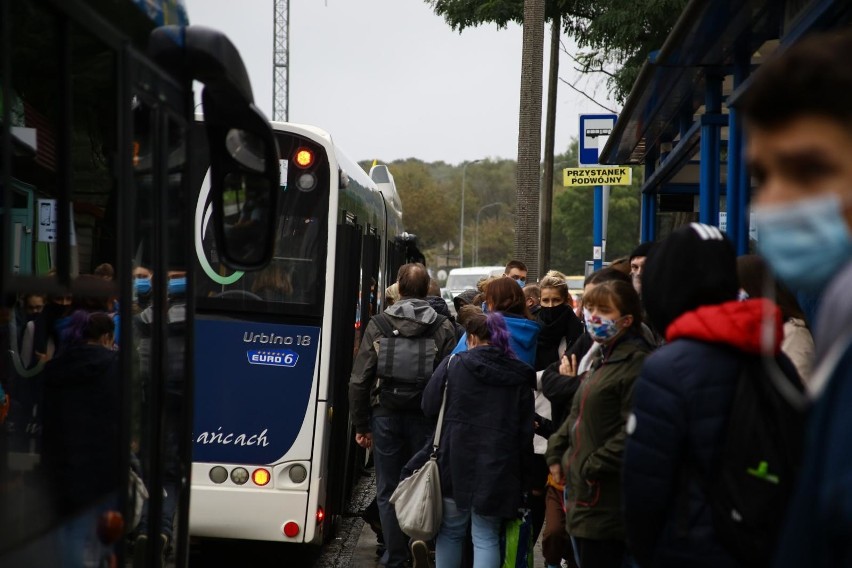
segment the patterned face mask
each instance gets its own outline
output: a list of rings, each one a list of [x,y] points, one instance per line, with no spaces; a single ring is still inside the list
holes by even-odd
[[[585,320],[586,330],[596,342],[604,343],[614,338],[622,330],[618,327],[617,322],[624,319],[625,315],[615,320],[598,316],[593,316],[586,307],[583,311]]]

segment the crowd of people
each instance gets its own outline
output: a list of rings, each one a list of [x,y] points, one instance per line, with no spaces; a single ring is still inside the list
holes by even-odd
[[[76,275],[69,292],[44,295],[29,293],[4,298],[0,320],[5,324],[0,332],[0,343],[9,354],[14,372],[0,383],[0,418],[9,449],[39,458],[36,474],[43,478],[53,514],[68,515],[113,489],[120,475],[120,463],[115,458],[121,434],[121,396],[119,376],[120,322],[118,297],[113,266],[107,263],[97,266],[93,273]],[[182,271],[169,271],[167,282],[168,373],[164,378],[165,452],[161,533],[155,552],[164,558],[171,545],[180,479],[177,429],[182,403],[185,327],[186,274]],[[130,462],[141,484],[150,477],[149,464],[137,457],[145,454],[146,432],[151,426],[143,407],[157,372],[152,366],[151,351],[154,317],[152,271],[139,265],[133,270],[134,292],[131,310],[136,337],[132,399],[138,403],[132,408]],[[135,537],[134,562],[142,565],[147,544],[148,509],[144,496],[131,495],[138,503],[135,521],[127,526]],[[69,558],[82,558],[82,552],[68,547],[84,545],[85,534],[71,535],[61,553]],[[89,527],[83,520],[68,527],[71,532]]]
[[[587,276],[581,299],[570,297],[565,276],[554,269],[532,283],[522,262],[510,261],[504,273],[454,297],[455,319],[428,300],[429,274],[422,264],[402,266],[383,329],[370,322],[356,358],[349,394],[358,444],[373,449],[376,461],[377,493],[384,545],[379,563],[389,568],[413,565],[427,567],[431,547],[438,568],[510,566],[500,534],[521,513],[531,526],[532,543],[540,539],[546,567],[615,568],[650,567],[851,566],[852,452],[846,451],[849,420],[845,405],[852,395],[848,289],[852,272],[852,109],[842,95],[852,88],[852,72],[839,61],[852,46],[849,32],[804,40],[761,68],[741,104],[749,130],[747,157],[757,183],[752,206],[760,237],[758,253],[739,257],[718,227],[693,223],[674,229],[665,239],[639,245],[630,256]],[[410,541],[397,524],[390,498],[397,484],[424,464],[433,450],[432,434],[445,397],[438,454],[444,518],[434,542]],[[409,350],[421,371],[401,380],[402,358],[392,366],[380,364],[388,349],[399,354],[400,336],[421,347]],[[401,390],[407,392],[408,407],[391,404]],[[834,85],[815,91],[809,84]]]

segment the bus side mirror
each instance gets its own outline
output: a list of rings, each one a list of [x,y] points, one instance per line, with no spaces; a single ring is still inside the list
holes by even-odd
[[[207,87],[202,95],[210,154],[211,188],[214,227],[219,255],[225,264],[234,270],[251,271],[263,268],[271,259],[274,249],[276,223],[277,199],[280,189],[278,151],[274,134],[265,116],[252,104],[240,104],[231,97]]]
[[[247,72],[238,52],[228,38],[218,31],[200,26],[162,26],[151,31],[147,53],[181,82],[187,77],[204,82],[202,100],[211,161],[211,184],[214,224],[218,253],[223,263],[235,270],[251,271],[263,268],[271,259],[274,249],[277,198],[279,191],[279,166],[277,145],[273,131],[265,116],[253,103],[253,95]]]

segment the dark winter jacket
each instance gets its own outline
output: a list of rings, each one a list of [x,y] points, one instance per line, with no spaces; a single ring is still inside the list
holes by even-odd
[[[572,536],[598,540],[625,540],[622,517],[621,478],[623,452],[626,435],[625,428],[630,410],[633,388],[643,361],[652,348],[641,336],[630,333],[600,350],[602,356],[593,361],[590,369],[582,378],[582,383],[574,396],[570,415],[557,432],[549,438],[546,459],[548,465],[561,464],[565,475],[568,494],[566,502],[566,528]]]
[[[357,433],[370,433],[370,418],[373,413],[393,413],[379,406],[378,389],[376,388],[377,342],[383,335],[375,322],[371,320],[366,327],[358,352],[355,359],[349,385],[350,417]],[[384,313],[392,327],[405,337],[419,336],[434,322],[438,315],[428,302],[422,299],[404,298],[388,308]],[[436,345],[435,366],[452,351],[456,341],[456,334],[452,323],[448,318],[438,327],[433,336]]]
[[[522,503],[522,492],[533,488],[533,437],[535,372],[530,366],[516,359],[507,358],[494,346],[481,346],[445,359],[436,370],[426,388],[423,398],[423,411],[427,416],[438,417],[445,383],[447,386],[447,399],[438,456],[443,496],[454,499],[460,509],[474,509],[478,514],[508,518],[514,516]]]
[[[757,357],[761,350],[761,319],[767,309],[774,319],[777,340],[775,348],[781,366],[791,377],[795,372],[788,361],[780,355],[781,326],[780,313],[773,304],[758,299],[702,307],[679,316],[667,329],[666,343],[646,359],[634,392],[633,418],[624,458],[624,503],[628,544],[637,563],[643,567],[666,568],[730,568],[740,566],[722,547],[715,536],[707,492],[724,438],[726,422],[740,372],[740,364],[748,357]]]
[[[92,501],[105,492],[118,486],[118,472],[120,392],[118,354],[101,346],[82,345],[66,348],[62,354],[47,363],[44,370],[43,416],[43,469],[54,491],[60,511],[66,513]]]
[[[541,327],[537,340],[535,367],[537,371],[542,370],[555,362],[559,361],[559,349],[564,339],[564,346],[563,350],[567,351],[579,337],[585,333],[585,328],[583,324],[577,317],[570,305],[564,304],[555,307],[541,308],[536,315],[536,320]]]
[[[840,566],[852,566],[852,540],[849,535],[852,524],[852,452],[849,448],[852,425],[852,339],[849,322],[852,315],[852,305],[849,301],[849,291],[852,284],[852,263],[847,263],[844,269],[836,275],[824,293],[818,317],[815,338],[818,366],[809,385],[817,398],[809,419],[803,464],[796,493],[793,498],[787,518],[787,525],[779,541],[779,549],[775,563],[776,568],[790,568],[804,566],[811,568],[832,568]]]
[[[574,395],[579,387],[581,377],[571,377],[559,374],[560,361],[556,361],[547,367],[542,374],[541,381],[541,391],[551,404],[551,418],[555,428],[559,427],[569,415]],[[594,344],[594,341],[588,333],[583,333],[571,346],[565,353],[570,358],[572,354],[576,356],[578,363]]]

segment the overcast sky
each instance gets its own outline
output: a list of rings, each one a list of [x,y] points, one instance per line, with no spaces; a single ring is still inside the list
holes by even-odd
[[[517,158],[518,107],[522,30],[516,24],[500,31],[493,25],[453,32],[441,17],[436,16],[424,0],[290,0],[290,121],[324,127],[351,158],[389,160],[412,157],[428,161],[442,160],[451,163],[487,158]],[[225,32],[239,49],[248,68],[257,104],[270,118],[272,112],[274,0],[185,0],[191,23],[215,27]],[[578,114],[606,112],[560,82],[557,110],[556,151],[563,151],[578,130]],[[560,59],[560,76],[585,90],[611,109],[617,105],[608,99],[604,82],[596,77],[580,77],[570,59],[563,53]],[[549,55],[545,54],[545,73]]]

